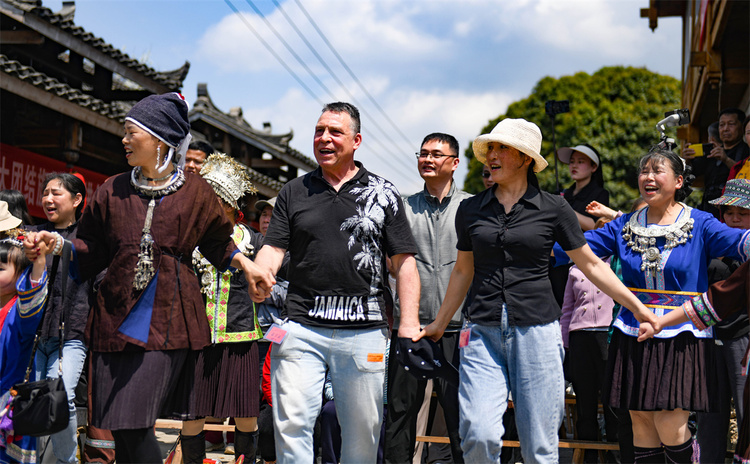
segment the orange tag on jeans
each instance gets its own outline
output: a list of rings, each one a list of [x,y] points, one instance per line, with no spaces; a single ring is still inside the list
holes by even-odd
[[[384,355],[381,353],[369,353],[367,356],[367,361],[370,362],[382,362],[383,360]]]

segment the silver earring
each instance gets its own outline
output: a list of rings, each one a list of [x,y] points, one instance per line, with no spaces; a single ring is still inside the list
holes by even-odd
[[[157,145],[157,156],[156,169],[158,169],[161,163],[160,145]]]

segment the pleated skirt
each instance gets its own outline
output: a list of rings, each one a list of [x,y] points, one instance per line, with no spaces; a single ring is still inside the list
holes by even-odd
[[[734,462],[743,463],[750,463],[750,376],[746,381],[743,396],[743,418],[742,422],[739,426],[738,439],[734,458]]]
[[[691,411],[710,412],[717,410],[716,394],[718,390],[717,369],[713,352],[715,345],[713,339],[701,339],[694,337],[692,333],[684,332],[672,338],[665,339],[655,338],[642,342],[615,329],[610,344],[603,396],[605,401],[612,407],[632,410],[649,411],[682,409]]]
[[[134,429],[153,427],[165,403],[172,397],[189,357],[190,350],[154,351],[92,352],[91,363],[92,393],[91,416],[92,425],[101,429],[111,430]]]
[[[257,417],[260,409],[260,372],[257,341],[250,342],[225,343],[208,346],[201,351],[195,352],[187,362],[175,393],[162,412],[164,417],[182,420],[192,420],[210,416],[219,418],[236,417]]]

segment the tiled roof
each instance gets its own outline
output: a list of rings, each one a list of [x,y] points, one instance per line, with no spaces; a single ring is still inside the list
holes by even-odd
[[[19,79],[27,83],[109,118],[123,122],[130,105],[120,102],[107,103],[70,86],[20,63],[0,54],[0,72]],[[248,167],[247,169],[252,182],[257,185],[264,185],[278,192],[283,187],[283,183]]]
[[[188,61],[181,67],[172,71],[160,72],[132,58],[102,39],[74,24],[73,19],[73,8],[56,13],[42,5],[42,0],[3,0],[19,9],[37,16],[67,32],[130,68],[177,92],[182,86],[183,82],[187,75],[190,65]]]
[[[264,185],[269,187],[277,191],[280,191],[284,184],[281,182],[271,177],[258,172],[249,167],[247,168],[251,181],[256,185]]]
[[[114,120],[123,122],[129,107],[125,104],[116,102],[110,103],[105,102],[57,80],[30,67],[10,59],[6,55],[0,54],[0,71],[69,101]]]
[[[202,113],[231,128],[263,144],[269,152],[273,155],[273,151],[289,155],[299,160],[312,170],[318,167],[316,161],[289,146],[289,142],[293,135],[293,133],[278,135],[274,135],[269,132],[253,128],[250,124],[245,121],[240,112],[237,114],[227,114],[218,109],[213,103],[207,93],[206,89],[199,87],[204,84],[199,84],[198,98],[190,112],[191,116],[193,122],[195,114]]]

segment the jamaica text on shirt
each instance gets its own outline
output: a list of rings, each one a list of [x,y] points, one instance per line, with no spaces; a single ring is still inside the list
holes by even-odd
[[[320,319],[335,321],[367,321],[363,305],[364,296],[327,296],[319,295],[315,297],[315,304],[313,308],[309,310],[308,316]]]

